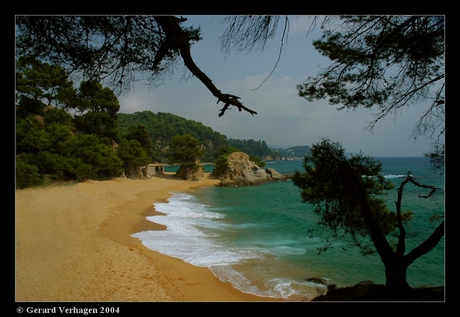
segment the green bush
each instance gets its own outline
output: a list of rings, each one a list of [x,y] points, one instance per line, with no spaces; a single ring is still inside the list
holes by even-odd
[[[123,139],[120,143],[118,147],[118,155],[122,161],[126,176],[132,176],[136,174],[136,172],[140,166],[143,166],[148,164],[150,160],[147,155],[146,151],[143,148],[140,142],[136,140],[131,140]]]
[[[249,160],[257,164],[259,167],[263,168],[266,164],[265,162],[256,157],[251,156],[250,155]]]
[[[224,174],[227,169],[229,164],[228,159],[228,155],[226,154],[222,154],[216,159],[214,168],[212,174],[215,177],[219,177],[223,174]]]
[[[16,160],[16,189],[24,189],[22,188],[37,186],[42,184],[44,180],[44,177],[38,173],[38,167],[26,163],[21,160]]]

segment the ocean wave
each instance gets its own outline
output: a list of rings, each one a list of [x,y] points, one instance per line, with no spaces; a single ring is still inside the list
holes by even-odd
[[[240,248],[229,248],[221,245],[219,230],[226,229],[229,225],[220,220],[226,216],[217,212],[209,212],[209,206],[199,203],[194,200],[194,196],[183,193],[173,193],[166,203],[155,203],[155,209],[164,214],[147,217],[147,220],[167,226],[167,230],[156,230],[139,232],[131,236],[139,239],[148,248],[163,254],[181,259],[190,264],[203,267],[227,265],[235,264],[250,259],[257,259],[260,255],[255,250]]]
[[[384,178],[390,178],[388,179],[399,178],[403,178],[407,176],[407,175],[398,174],[400,175],[391,174],[387,174],[389,175],[384,175]]]
[[[407,176],[407,174],[388,174],[383,176],[385,177],[384,178],[392,179],[397,178],[406,178]],[[410,175],[411,177],[418,178],[418,176]]]
[[[270,247],[269,252],[276,255],[300,255],[306,253],[306,249],[302,248],[297,248],[286,246],[278,246],[280,247],[271,248]]]
[[[310,207],[301,202],[298,196],[298,190],[290,184],[274,183],[266,186],[247,187],[237,192],[218,187],[199,190],[194,193],[173,193],[167,203],[154,203],[155,209],[165,215],[148,217],[148,220],[166,225],[166,230],[140,232],[134,235],[148,248],[163,254],[177,258],[196,266],[207,267],[220,279],[231,284],[243,292],[263,296],[302,300],[312,297],[329,285],[306,277],[313,276],[322,280],[325,276],[336,285],[350,285],[360,278],[370,278],[378,283],[382,277],[380,270],[381,262],[366,257],[366,262],[359,252],[350,249],[344,253],[341,242],[336,242],[330,250],[318,256],[318,248],[324,245],[323,237],[316,235],[311,238],[306,230],[315,218],[310,215]],[[413,266],[412,280],[418,283],[428,281],[426,275],[430,275],[429,283],[436,285],[440,278],[439,267],[442,267],[442,255],[438,262],[428,265],[423,262],[430,270]],[[403,167],[393,166],[382,173],[384,177],[398,183],[407,176],[407,170],[413,170],[427,180],[426,172],[408,165]],[[278,162],[277,171],[292,171],[284,167],[284,162]],[[352,263],[353,265],[344,267],[343,263]]]

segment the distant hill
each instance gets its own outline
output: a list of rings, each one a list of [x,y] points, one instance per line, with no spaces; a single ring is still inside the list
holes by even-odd
[[[272,160],[279,159],[279,153],[270,149],[265,141],[260,140],[256,140],[248,139],[250,140],[233,139],[229,139],[228,142],[229,145],[239,149],[240,151],[244,152],[250,156],[256,157],[263,160]]]
[[[218,147],[227,145],[227,136],[215,131],[211,128],[204,125],[202,123],[187,119],[173,114],[160,112],[156,113],[149,111],[143,111],[132,114],[128,114],[118,113],[118,124],[120,136],[127,133],[129,127],[133,125],[141,124],[145,126],[152,140],[153,146],[153,161],[162,162],[166,162],[168,155],[169,144],[173,136],[188,134],[199,140],[204,152],[203,162],[214,162],[214,152]]]
[[[118,113],[118,123],[119,135],[127,134],[129,126],[141,124],[145,126],[152,140],[153,146],[153,156],[151,160],[163,163],[167,161],[169,145],[172,136],[188,134],[199,140],[201,146],[204,151],[202,162],[215,162],[215,151],[221,146],[232,146],[249,155],[264,160],[280,159],[279,154],[275,151],[270,150],[265,141],[259,140],[249,140],[229,139],[224,135],[201,123],[172,114],[159,112],[155,113],[148,110],[131,114]]]
[[[298,158],[302,158],[306,155],[310,155],[311,151],[310,146],[292,146],[288,148],[269,148],[266,142],[262,140],[229,139],[224,135],[201,123],[196,121],[187,119],[173,114],[160,112],[156,113],[147,110],[131,114],[118,113],[118,124],[119,134],[123,135],[127,133],[130,126],[139,124],[143,124],[146,128],[152,140],[153,146],[153,155],[152,160],[158,162],[167,162],[169,143],[173,136],[180,135],[189,134],[198,139],[205,153],[202,159],[203,162],[214,162],[215,158],[215,151],[221,146],[232,146],[249,155],[264,160],[274,160]]]
[[[308,145],[305,145],[301,146],[293,146],[288,148],[284,148],[272,149],[271,150],[275,152],[278,152],[281,157],[285,159],[288,158],[302,158],[306,156],[311,155],[311,149]]]

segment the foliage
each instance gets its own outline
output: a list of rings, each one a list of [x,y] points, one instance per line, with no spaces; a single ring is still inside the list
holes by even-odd
[[[87,165],[91,167],[91,173],[87,173],[80,175],[78,174],[79,170],[77,168],[77,180],[84,178],[82,177],[93,179],[108,179],[120,176],[122,172],[122,161],[118,156],[116,151],[112,147],[111,141],[107,138],[100,138],[93,134],[80,134],[74,139],[73,154],[74,156],[80,159],[82,164]]]
[[[339,109],[354,109],[360,107],[375,108],[374,119],[369,124],[368,129],[372,130],[377,122],[390,114],[397,115],[402,108],[412,105],[423,107],[427,102],[427,109],[420,111],[421,115],[415,125],[412,136],[415,140],[422,135],[433,141],[431,153],[423,153],[431,159],[434,167],[442,167],[444,163],[445,103],[445,17],[441,15],[424,15],[404,16],[374,15],[372,16],[313,16],[309,32],[319,24],[323,33],[322,38],[312,41],[315,49],[331,60],[331,64],[313,76],[308,76],[304,83],[297,85],[299,95],[310,101],[326,99],[333,105],[339,105]],[[263,51],[268,40],[274,38],[280,20],[280,16],[229,16],[222,20],[228,26],[221,38],[222,50],[228,53],[231,49],[251,51],[255,47]],[[286,38],[290,27],[289,17],[285,16],[283,26],[282,39]],[[281,40],[280,55],[284,46]]]
[[[64,106],[63,101],[67,101],[69,94],[71,97],[75,96],[75,92],[72,82],[68,80],[67,75],[63,69],[56,65],[52,65],[30,58],[21,55],[16,62],[16,97],[20,110],[17,114],[25,117],[30,113],[43,114],[43,108],[47,105],[54,105],[55,107]]]
[[[136,125],[129,126],[127,134],[123,137],[129,140],[136,140],[140,143],[146,154],[151,160],[153,155],[152,140],[146,127],[142,124],[138,124]]]
[[[250,156],[255,157],[262,159],[269,157],[276,157],[276,153],[270,149],[265,141],[261,140],[256,140],[250,139],[246,140],[232,139],[228,139],[228,145],[232,146],[239,149]]]
[[[86,81],[108,83],[117,94],[129,89],[135,80],[147,79],[154,87],[177,68],[177,62],[181,57],[185,67],[217,98],[217,102],[225,103],[218,115],[222,116],[230,107],[235,106],[240,111],[244,110],[253,115],[258,113],[243,105],[237,96],[221,92],[212,81],[196,64],[190,51],[192,44],[201,40],[199,28],[181,26],[188,19],[165,15],[153,16],[142,15],[132,16],[17,16],[16,21],[16,53],[20,56],[28,56],[60,66],[68,72],[81,77]]]
[[[180,165],[182,166],[179,168],[183,168],[187,170],[195,170],[203,169],[203,166],[194,162],[186,162]]]
[[[193,137],[189,134],[183,135],[177,135],[172,138],[170,146],[170,152],[169,161],[171,164],[178,163],[184,163],[195,162],[199,161],[203,154],[203,152],[200,147],[197,139]]]
[[[262,168],[266,165],[265,161],[263,161],[256,157],[252,156],[250,156],[249,159],[251,161],[255,163],[256,163],[256,165]]]
[[[111,136],[117,136],[116,113],[119,108],[118,101],[110,90],[96,83],[82,82],[79,89],[74,89],[62,69],[30,59],[20,58],[17,64],[17,77],[19,81],[16,92],[17,97],[16,114],[16,170],[17,186],[21,188],[42,184],[46,179],[59,180],[73,179],[79,181],[87,179],[106,179],[119,176],[122,172],[122,162],[113,148]],[[79,111],[83,116],[72,115],[69,110],[75,112]]]
[[[145,165],[149,163],[149,159],[147,155],[140,142],[134,139],[131,140],[123,139],[118,146],[118,155],[123,162],[124,169],[127,176],[134,176],[138,173],[139,167]]]
[[[422,107],[424,102],[430,102],[429,108],[425,111],[416,124],[412,137],[415,138],[424,135],[433,140],[433,151],[425,155],[432,158],[438,165],[442,165],[444,154],[445,82],[445,39],[444,31],[445,23],[444,16],[347,16],[343,17],[327,17],[322,25],[323,35],[320,39],[313,41],[314,48],[332,61],[331,65],[319,71],[317,75],[308,77],[304,83],[297,86],[300,96],[310,101],[326,99],[333,105],[341,105],[339,109],[352,109],[360,107],[376,107],[374,118],[368,126],[371,131],[376,123],[391,113],[396,114],[402,108],[414,104]]]
[[[369,201],[374,207],[374,215],[377,219],[386,218],[389,213],[383,200],[378,197],[394,186],[380,174],[381,164],[359,154],[348,159],[339,143],[332,143],[327,139],[323,139],[323,141],[313,146],[311,156],[306,156],[303,163],[304,175],[297,170],[293,177],[294,184],[302,189],[301,194],[303,201],[311,203],[314,207],[314,211],[321,216],[318,224],[329,227],[334,238],[343,239],[350,234],[354,245],[362,248],[362,243],[358,237],[367,236],[367,228],[359,212],[360,199],[357,195],[356,186],[364,186]],[[395,228],[395,222],[389,223],[385,235]],[[356,174],[361,176],[360,184],[356,184]]]
[[[45,125],[49,125],[53,123],[60,124],[67,126],[73,131],[75,131],[74,119],[72,115],[64,109],[60,109],[55,107],[46,107],[43,112],[43,116],[44,122]]]
[[[42,175],[48,175],[53,179],[57,180],[71,178],[81,181],[88,179],[106,179],[119,176],[122,172],[121,167],[122,163],[116,153],[108,142],[98,138],[94,135],[79,134],[75,136],[71,134],[66,126],[55,124],[55,127],[49,131],[41,131],[39,147],[35,152],[23,152],[17,155],[18,160],[21,160],[38,168],[38,172]]]
[[[46,61],[53,65],[59,65],[68,73],[78,71],[86,80],[109,81],[114,91],[123,90],[134,80],[135,72],[137,76],[142,74],[154,81],[163,79],[165,75],[174,70],[176,58],[180,55],[178,47],[167,47],[168,39],[155,17],[143,15],[135,16],[64,16],[20,16],[16,17],[17,33],[17,53],[21,56],[29,56]],[[184,32],[188,37],[191,44],[200,40],[199,29],[193,28],[184,28]]]
[[[232,153],[237,152],[241,152],[241,150],[233,146],[228,145],[226,146],[221,146],[216,150],[215,154],[216,158],[217,158],[223,155],[227,155],[227,156]]]
[[[409,173],[398,189],[398,195],[395,212],[390,211],[381,197],[394,186],[380,174],[382,164],[362,154],[347,156],[340,144],[331,142],[327,138],[312,146],[312,155],[304,158],[303,166],[306,173],[296,171],[292,179],[294,184],[301,189],[301,196],[304,201],[313,205],[315,211],[319,216],[319,225],[329,229],[332,238],[343,240],[349,236],[351,244],[357,246],[363,254],[373,253],[372,244],[384,263],[387,285],[391,288],[407,289],[406,274],[407,267],[419,257],[431,251],[444,235],[444,222],[437,227],[431,236],[413,250],[406,254],[405,240],[406,236],[404,227],[413,217],[413,212],[402,212],[401,207],[403,188],[409,182],[421,188],[427,188],[431,190],[430,194],[419,197],[428,198],[435,192],[436,188],[418,183]],[[398,238],[396,245],[391,245],[385,238],[390,235]],[[363,237],[370,237],[371,244],[363,244]],[[324,249],[328,248],[331,241],[327,240]]]
[[[16,151],[18,166],[17,171],[18,187],[38,185],[49,179],[58,181],[71,179],[81,181],[88,179],[106,179],[119,176],[123,171],[129,176],[137,176],[140,167],[147,164],[155,158],[166,161],[169,153],[167,149],[173,149],[176,145],[176,160],[193,160],[204,158],[211,162],[215,160],[216,149],[227,145],[227,137],[200,123],[167,113],[155,114],[149,111],[138,112],[132,115],[118,114],[119,104],[114,92],[96,82],[84,81],[75,89],[61,68],[31,59],[19,58],[17,65],[17,88]],[[171,145],[173,139],[179,132],[199,140],[199,144],[194,143]],[[120,143],[116,149],[116,140]],[[191,149],[185,149],[189,144]],[[120,117],[121,123],[117,125]]]
[[[218,177],[224,173],[227,169],[229,165],[228,159],[228,155],[235,152],[239,152],[241,151],[237,148],[230,146],[222,146],[217,149],[216,154],[215,164],[212,173],[213,176]]]
[[[16,188],[19,189],[24,189],[22,188],[37,186],[43,183],[43,175],[38,174],[38,169],[36,166],[28,164],[24,162],[19,158],[16,162]]]
[[[221,47],[228,55],[231,49],[235,49],[239,51],[245,50],[249,52],[255,47],[257,49],[262,51],[266,46],[266,41],[273,38],[275,36],[280,17],[271,15],[267,16],[260,15],[260,16],[245,15],[237,16],[227,16],[221,21],[222,25],[227,23],[228,27],[220,38]]]
[[[96,82],[82,82],[79,89],[78,104],[77,108],[81,115],[76,115],[74,119],[77,131],[89,134],[92,133],[102,137],[107,137],[116,140],[118,136],[117,117],[117,113],[120,107],[118,100],[114,93],[107,87],[103,88],[101,84]]]
[[[219,157],[218,149],[230,146],[237,148],[241,151],[259,159],[264,159],[268,157],[279,157],[278,153],[268,148],[267,143],[264,141],[229,139],[224,135],[215,131],[199,122],[168,113],[154,113],[148,110],[131,114],[118,113],[118,117],[119,131],[122,136],[126,136],[131,126],[140,124],[144,125],[152,141],[153,151],[152,161],[163,162],[167,161],[167,153],[172,137],[179,135],[189,134],[198,140],[204,152],[203,156],[201,160],[207,162],[213,162]]]
[[[140,124],[144,125],[152,141],[152,161],[162,162],[166,162],[168,158],[168,150],[171,139],[176,135],[181,135],[188,134],[199,140],[200,145],[204,151],[202,160],[208,162],[214,162],[215,150],[219,147],[227,144],[227,137],[215,131],[199,122],[193,120],[189,120],[173,114],[160,112],[156,113],[147,111],[137,112],[130,114],[119,113],[118,118],[119,130],[120,134],[125,135],[129,132],[130,126]]]

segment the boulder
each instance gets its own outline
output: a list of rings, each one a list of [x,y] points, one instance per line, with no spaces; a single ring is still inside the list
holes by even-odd
[[[205,173],[204,174],[204,169],[203,167],[199,165],[187,164],[182,164],[178,170],[175,175],[175,177],[180,178],[184,180],[189,180],[196,181],[204,177]]]
[[[269,174],[272,180],[282,180],[286,178],[274,169],[272,168],[268,168],[265,170],[267,174]]]
[[[264,183],[270,181],[283,179],[283,176],[271,168],[266,170],[259,166],[254,162],[249,160],[249,155],[243,152],[235,152],[228,155],[228,166],[224,172],[219,176],[222,186],[249,186]]]

